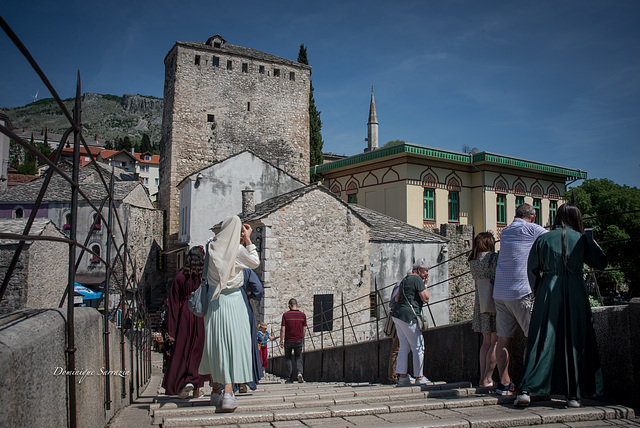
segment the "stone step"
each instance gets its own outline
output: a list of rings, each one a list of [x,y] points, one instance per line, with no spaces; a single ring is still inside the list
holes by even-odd
[[[328,392],[319,392],[315,394],[299,393],[293,393],[289,391],[283,391],[283,396],[273,392],[267,395],[256,393],[254,397],[247,394],[238,395],[239,406],[235,413],[248,412],[257,407],[266,411],[278,411],[286,409],[325,407],[344,405],[358,405],[380,403],[394,403],[395,408],[399,403],[408,408],[423,408],[422,402],[426,398],[453,397],[468,397],[480,392],[486,392],[486,388],[471,388],[468,382],[447,384],[443,383],[420,387],[411,387],[373,386],[353,388],[345,387]],[[161,424],[164,418],[202,414],[215,414],[215,407],[209,405],[209,397],[179,403],[173,402],[158,403],[150,405],[150,412],[154,424]]]
[[[620,419],[634,419],[635,415],[632,409],[600,403],[589,403],[587,407],[576,409],[565,409],[564,400],[538,402],[526,409],[519,409],[507,404],[498,405],[483,401],[481,405],[476,398],[465,398],[452,400],[426,400],[421,404],[399,403],[399,405],[371,404],[285,409],[276,411],[258,410],[235,413],[221,413],[209,415],[196,415],[177,417],[167,417],[161,427],[205,427],[210,426],[258,424],[255,426],[278,426],[286,422],[297,422],[297,426],[333,425],[346,426],[368,425],[370,427],[394,426],[451,427],[472,427],[525,426],[547,424],[570,423],[585,421],[595,421],[595,426],[605,426],[610,424],[605,422]]]

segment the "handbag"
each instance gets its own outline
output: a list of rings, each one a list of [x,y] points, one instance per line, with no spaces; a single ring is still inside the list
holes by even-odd
[[[493,294],[494,284],[490,279],[486,278],[482,278],[480,279],[476,279],[475,283],[476,285],[479,300],[480,312],[482,313],[495,314],[496,312],[495,303],[493,298]]]
[[[199,287],[194,291],[190,295],[188,299],[188,307],[191,312],[195,315],[199,317],[204,317],[207,311],[209,299],[208,298],[208,283],[206,279],[203,279]]]
[[[386,336],[388,337],[392,337],[394,333],[395,328],[395,324],[393,321],[391,314],[389,313],[387,317],[385,325],[383,330]]]
[[[421,313],[418,315],[408,299],[404,291],[404,284],[399,285],[402,289],[403,294],[412,311],[413,312],[416,319],[417,328],[422,332],[424,332],[428,330],[429,325],[426,316]]]

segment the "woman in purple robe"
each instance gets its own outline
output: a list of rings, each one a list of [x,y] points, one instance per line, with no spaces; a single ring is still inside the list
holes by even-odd
[[[187,302],[191,293],[199,287],[202,276],[204,252],[203,247],[193,247],[187,255],[183,269],[177,273],[172,283],[169,302],[168,338],[175,340],[164,376],[162,385],[167,395],[176,395],[180,398],[187,398],[192,390],[194,399],[204,395],[200,390],[207,377],[198,373],[204,345],[204,326],[203,319],[196,316],[189,310]]]

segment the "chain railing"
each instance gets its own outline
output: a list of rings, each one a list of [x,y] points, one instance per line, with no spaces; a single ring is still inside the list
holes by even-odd
[[[130,398],[134,392],[140,397],[142,387],[149,380],[151,373],[149,315],[145,304],[144,288],[135,275],[136,261],[127,245],[127,229],[124,225],[117,208],[114,193],[114,168],[111,169],[109,184],[82,134],[80,73],[78,72],[73,116],[69,111],[44,73],[28,50],[0,15],[0,26],[29,63],[45,85],[70,124],[70,128],[64,133],[52,158],[48,158],[5,126],[0,125],[0,131],[36,158],[38,162],[48,166],[41,188],[26,223],[22,234],[0,233],[0,239],[15,240],[18,244],[0,287],[0,301],[3,298],[26,243],[40,240],[65,243],[69,245],[69,261],[67,285],[59,305],[60,309],[67,301],[66,340],[67,370],[69,427],[77,427],[77,406],[75,368],[74,292],[76,273],[86,252],[105,266],[105,283],[98,307],[103,306],[103,333],[105,370],[110,371],[109,342],[110,331],[109,300],[112,281],[120,288],[120,300],[114,311],[120,311],[120,369],[125,373],[127,365],[125,347],[125,317],[133,309],[132,329],[127,334],[131,340],[129,367],[136,366],[136,378],[130,380]],[[70,229],[66,238],[51,236],[29,235],[54,174],[66,181],[72,189]],[[90,164],[95,170],[107,194],[98,208],[83,190],[79,180],[81,144],[90,160]],[[94,222],[82,244],[77,235],[79,197],[83,202],[94,210]],[[106,258],[87,247],[95,225],[100,222],[106,224],[107,240]],[[62,149],[73,133],[73,159],[71,176],[58,165]],[[104,376],[105,409],[110,411],[112,402],[109,377]],[[122,376],[122,398],[126,397],[126,379]],[[122,268],[122,278],[116,278],[115,268],[119,264]],[[115,246],[117,232],[124,242],[119,246]],[[106,220],[102,212],[105,205],[109,206]]]

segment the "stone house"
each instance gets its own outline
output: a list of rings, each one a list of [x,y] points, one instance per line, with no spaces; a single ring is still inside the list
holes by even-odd
[[[176,252],[179,267],[188,248],[198,245],[203,245],[211,235],[210,225],[220,222],[230,215],[234,215],[242,210],[240,193],[248,186],[252,189],[255,203],[259,203],[276,196],[305,186],[305,184],[275,165],[250,151],[246,150],[194,172],[186,177],[177,185],[180,195],[180,225],[178,239],[180,244],[185,245],[184,251]]]
[[[24,308],[36,309],[57,308],[68,283],[68,263],[69,245],[63,242],[40,240],[31,240],[26,242],[4,295],[0,303],[0,315]],[[34,221],[29,234],[35,236],[65,238],[64,234],[50,219],[40,218]],[[18,241],[3,238],[0,242],[0,280],[3,280],[19,243]],[[23,234],[27,219],[10,219],[2,218],[0,222],[0,230],[5,233]]]
[[[111,252],[111,262],[117,259],[117,250],[123,245],[123,233],[127,232],[127,242],[129,251],[128,272],[133,274],[137,280],[145,281],[148,286],[158,287],[162,284],[158,271],[158,255],[162,245],[162,212],[154,208],[145,187],[131,176],[116,168],[114,172],[114,200],[115,210],[113,224],[114,241]],[[71,218],[71,188],[67,181],[55,173],[45,193],[44,199],[35,218],[48,218],[66,234],[69,234]],[[106,255],[108,234],[106,224],[83,197],[79,195],[78,210],[77,240],[104,259]],[[0,218],[26,218],[30,215],[44,179],[41,177],[34,181],[13,187],[0,195]],[[85,251],[76,270],[76,281],[91,288],[99,289],[105,279],[105,265],[95,256]],[[106,200],[107,192],[93,165],[80,168],[79,178],[80,188],[97,208]],[[122,266],[118,259],[114,267],[114,277],[110,280],[113,293],[119,293],[119,285],[122,281]],[[98,164],[108,185],[111,175],[111,168],[99,162]],[[108,218],[108,206],[106,203],[101,212],[105,220]],[[61,162],[60,167],[70,173],[72,166]]]
[[[124,170],[138,179],[148,190],[152,201],[156,202],[159,183],[159,155],[155,155],[149,152],[137,153],[133,148],[130,152],[125,150],[115,151],[117,150],[101,150],[98,154],[97,160]]]
[[[179,197],[178,184],[186,177],[216,162],[247,149],[282,169],[305,184],[309,182],[309,121],[308,110],[311,66],[245,47],[230,44],[218,34],[203,42],[176,42],[165,58],[164,104],[160,162],[160,184],[158,198],[159,207],[166,211],[166,249],[170,251],[178,246],[179,220]]]
[[[290,298],[296,298],[300,309],[308,315],[308,333],[313,338],[304,342],[308,348],[319,346],[321,332],[326,342],[337,345],[342,343],[342,328],[344,319],[345,331],[345,342],[350,343],[368,338],[370,334],[368,322],[370,318],[369,295],[371,290],[369,270],[369,262],[371,246],[369,240],[370,225],[358,212],[335,196],[325,187],[316,183],[275,197],[256,205],[254,211],[249,203],[240,219],[254,228],[252,239],[258,248],[262,264],[256,270],[265,287],[265,296],[256,309],[257,322],[266,321],[274,333],[278,336],[282,313],[288,310],[287,303]],[[341,308],[342,301],[346,303],[344,313]]]

